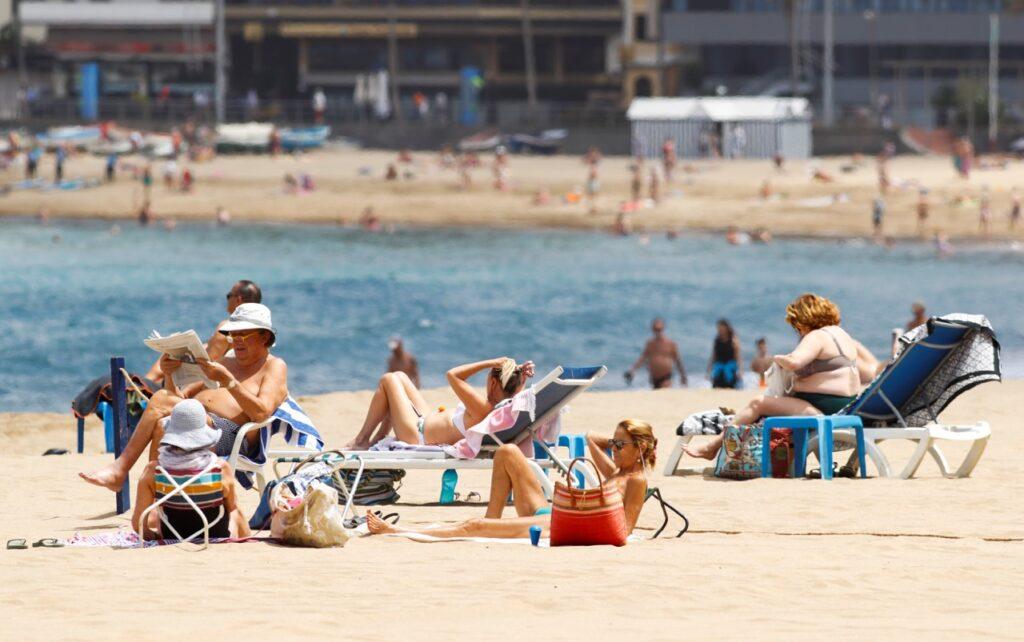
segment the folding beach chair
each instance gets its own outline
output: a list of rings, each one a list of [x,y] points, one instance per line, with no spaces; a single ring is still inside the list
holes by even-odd
[[[223,484],[220,459],[215,459],[202,470],[168,470],[158,464],[154,481],[156,501],[152,505],[145,509],[140,517],[138,537],[141,542],[150,511],[160,509],[161,524],[183,545],[202,535],[203,543],[198,550],[204,549],[209,545],[210,529],[226,517],[223,505]],[[202,527],[187,536],[182,535],[174,523],[194,511]]]
[[[915,442],[918,447],[897,477],[908,479],[914,475],[927,454],[932,455],[944,477],[968,477],[983,454],[992,430],[987,422],[980,421],[973,425],[947,425],[939,423],[938,416],[957,396],[981,383],[1000,380],[999,345],[987,318],[977,315],[953,314],[932,319],[900,337],[897,356],[852,403],[831,418],[862,423],[866,453],[882,477],[893,477],[893,467],[877,444],[889,439],[903,439]],[[953,471],[938,445],[938,441],[970,442],[971,446],[962,464]],[[675,474],[686,440],[681,436],[665,468],[665,475]],[[856,446],[856,429],[843,428],[833,431],[833,441]],[[784,427],[788,420],[807,421],[809,417],[769,418],[775,428]],[[807,449],[816,453],[817,437],[811,437]],[[824,423],[824,416],[816,419]]]
[[[451,471],[493,468],[493,453],[503,444],[520,444],[529,438],[541,452],[529,462],[548,497],[553,490],[553,484],[547,477],[546,470],[556,469],[566,473],[568,466],[551,445],[538,437],[537,429],[555,416],[573,399],[586,390],[607,373],[606,366],[584,367],[564,367],[558,366],[533,386],[536,402],[534,418],[521,411],[514,426],[485,438],[483,447],[477,458],[461,459],[450,456],[441,450],[423,451],[347,451],[348,458],[325,456],[324,460],[336,470],[351,470],[359,467],[361,460],[367,470],[421,470]],[[303,459],[290,454],[278,459],[276,463],[286,464],[299,462]],[[584,479],[588,484],[597,484],[589,472]],[[359,459],[351,458],[358,453]]]
[[[268,459],[289,455],[300,455],[307,456],[313,451],[321,451],[324,446],[323,440],[314,426],[312,421],[290,395],[283,404],[265,421],[248,423],[241,426],[238,432],[230,455],[227,459],[241,485],[247,489],[253,487],[253,476],[255,480],[255,487],[262,494],[266,481],[263,469]],[[254,430],[260,430],[259,443],[255,452],[245,452],[245,437]],[[291,449],[281,450],[273,450],[268,447],[273,436],[280,436]]]

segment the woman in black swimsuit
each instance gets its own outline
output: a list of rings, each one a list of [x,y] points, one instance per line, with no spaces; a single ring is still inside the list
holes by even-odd
[[[733,424],[738,426],[754,424],[761,417],[780,416],[834,414],[850,403],[861,390],[862,377],[858,367],[858,360],[873,364],[874,359],[867,350],[840,327],[840,309],[827,298],[805,293],[787,306],[786,320],[802,338],[793,353],[773,356],[773,364],[795,374],[793,392],[783,397],[756,397],[733,418]],[[701,447],[686,448],[685,452],[691,456],[709,459],[715,458],[723,439],[718,437]]]
[[[737,388],[742,378],[742,372],[739,341],[730,323],[725,319],[719,319],[717,323],[717,333],[713,343],[713,351],[707,367],[707,374],[714,388]]]

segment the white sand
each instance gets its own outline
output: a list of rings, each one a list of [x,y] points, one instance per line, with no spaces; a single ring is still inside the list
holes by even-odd
[[[0,551],[0,639],[106,640],[203,637],[232,640],[290,639],[304,637],[350,639],[594,639],[781,638],[1021,639],[1024,585],[1024,477],[1019,470],[1024,441],[1017,420],[1024,382],[984,385],[956,401],[943,418],[951,423],[989,419],[994,432],[985,456],[970,480],[943,480],[930,460],[914,480],[758,480],[731,483],[690,474],[663,478],[659,467],[651,481],[692,519],[692,531],[681,540],[663,539],[622,547],[545,549],[472,543],[421,544],[394,538],[364,538],[334,550],[291,549],[265,544],[219,545],[198,554],[171,547],[144,550],[80,549]],[[90,420],[86,456],[39,457],[49,447],[75,448],[71,415],[0,414],[0,530],[4,538],[68,537],[74,532],[104,531],[126,525],[127,517],[113,515],[114,495],[79,481],[74,473],[105,464],[100,423]],[[564,424],[567,432],[608,431],[623,417],[652,421],[660,440],[659,455],[668,456],[677,423],[689,412],[745,402],[751,392],[701,391],[587,393],[576,401]],[[437,506],[439,474],[411,470],[400,492],[402,523],[421,524],[483,515],[483,505]],[[370,393],[334,393],[300,400],[333,445],[353,435]],[[486,473],[461,473],[460,491],[488,492]],[[660,516],[648,505],[641,518],[641,533],[649,534]],[[909,446],[890,442],[882,446],[893,460],[909,455]],[[449,393],[434,390],[427,400],[448,404]],[[256,505],[255,491],[243,495],[247,512]]]

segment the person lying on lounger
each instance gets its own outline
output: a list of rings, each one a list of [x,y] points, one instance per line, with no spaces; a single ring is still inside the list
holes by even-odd
[[[839,325],[841,320],[839,307],[827,298],[812,294],[803,294],[786,307],[786,320],[802,338],[793,353],[773,356],[774,364],[794,374],[793,391],[782,397],[757,396],[733,418],[733,424],[739,426],[755,424],[761,417],[779,416],[834,414],[850,403],[860,391],[863,384],[873,379],[879,363],[862,344],[854,339]],[[723,443],[721,435],[702,445],[685,448],[685,452],[692,457],[714,459]]]
[[[221,457],[229,456],[240,427],[246,423],[263,421],[270,417],[288,397],[287,366],[283,360],[269,353],[277,334],[272,325],[270,310],[261,304],[248,303],[239,305],[220,329],[229,339],[235,355],[216,361],[204,361],[199,364],[206,376],[219,384],[219,388],[206,388],[200,381],[180,391],[174,383],[172,375],[182,363],[163,355],[160,367],[165,374],[164,388],[153,396],[121,455],[110,465],[92,473],[78,473],[84,481],[118,492],[132,466],[148,447],[150,460],[156,460],[163,431],[160,423],[182,399],[194,398],[204,406],[214,428],[222,432],[214,450]],[[252,431],[247,436],[241,454],[249,454],[259,447],[259,431]]]
[[[345,448],[349,450],[362,450],[379,441],[392,432],[398,440],[411,444],[454,444],[465,436],[467,429],[483,421],[498,404],[523,390],[527,380],[534,375],[534,364],[529,361],[519,365],[507,356],[454,367],[447,372],[447,380],[460,402],[454,409],[434,411],[404,372],[394,372],[383,375],[372,399],[363,425],[353,440]],[[469,377],[488,369],[486,388],[483,394],[468,383]]]
[[[150,461],[138,483],[135,508],[132,520],[133,529],[138,533],[143,525],[143,539],[172,539],[176,535],[160,521],[162,513],[181,537],[187,538],[203,529],[203,523],[197,512],[178,494],[148,514],[145,525],[140,524],[143,512],[157,500],[159,495],[169,494],[173,489],[167,476],[157,470],[158,465],[181,483],[209,466],[218,458],[213,449],[221,437],[221,431],[210,426],[206,411],[202,404],[192,398],[175,405],[169,417],[162,421],[163,435],[159,441],[159,453],[157,461]],[[211,468],[205,477],[186,487],[186,492],[203,512],[209,525],[209,537],[248,537],[250,533],[248,525],[237,504],[233,471],[225,461]],[[224,516],[217,518],[222,507]]]
[[[528,538],[530,526],[541,526],[543,536],[548,536],[551,522],[551,510],[539,482],[521,450],[513,445],[505,444],[496,451],[493,464],[490,495],[485,516],[446,526],[417,529],[392,526],[370,511],[366,515],[370,534],[399,533],[420,533],[442,538],[465,537]],[[654,467],[657,442],[650,424],[628,418],[618,424],[611,439],[590,432],[586,437],[590,456],[606,481],[617,486],[623,497],[627,533],[631,533],[635,527],[645,500],[647,491],[646,472]],[[510,491],[513,495],[516,517],[503,520],[502,516]],[[612,449],[611,458],[605,453],[606,449]]]

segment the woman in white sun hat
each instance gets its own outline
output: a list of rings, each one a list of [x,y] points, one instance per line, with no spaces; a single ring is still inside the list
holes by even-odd
[[[171,376],[165,376],[164,389],[153,396],[123,452],[112,464],[92,473],[79,475],[87,482],[116,491],[120,488],[128,472],[137,460],[148,448],[150,461],[156,459],[158,446],[164,433],[159,420],[171,414],[173,408],[184,399],[194,399],[202,405],[212,426],[222,432],[213,450],[220,456],[228,456],[240,426],[250,422],[259,422],[269,418],[288,396],[287,366],[283,360],[269,353],[276,341],[277,329],[273,326],[270,309],[260,303],[244,303],[235,308],[230,317],[218,330],[230,340],[233,353],[217,361],[200,361],[199,365],[206,377],[220,385],[216,388],[206,388],[201,381],[179,390]],[[181,362],[164,355],[159,363],[163,373],[171,375],[181,366]],[[241,454],[253,453],[259,446],[259,432],[255,431],[248,435]]]

